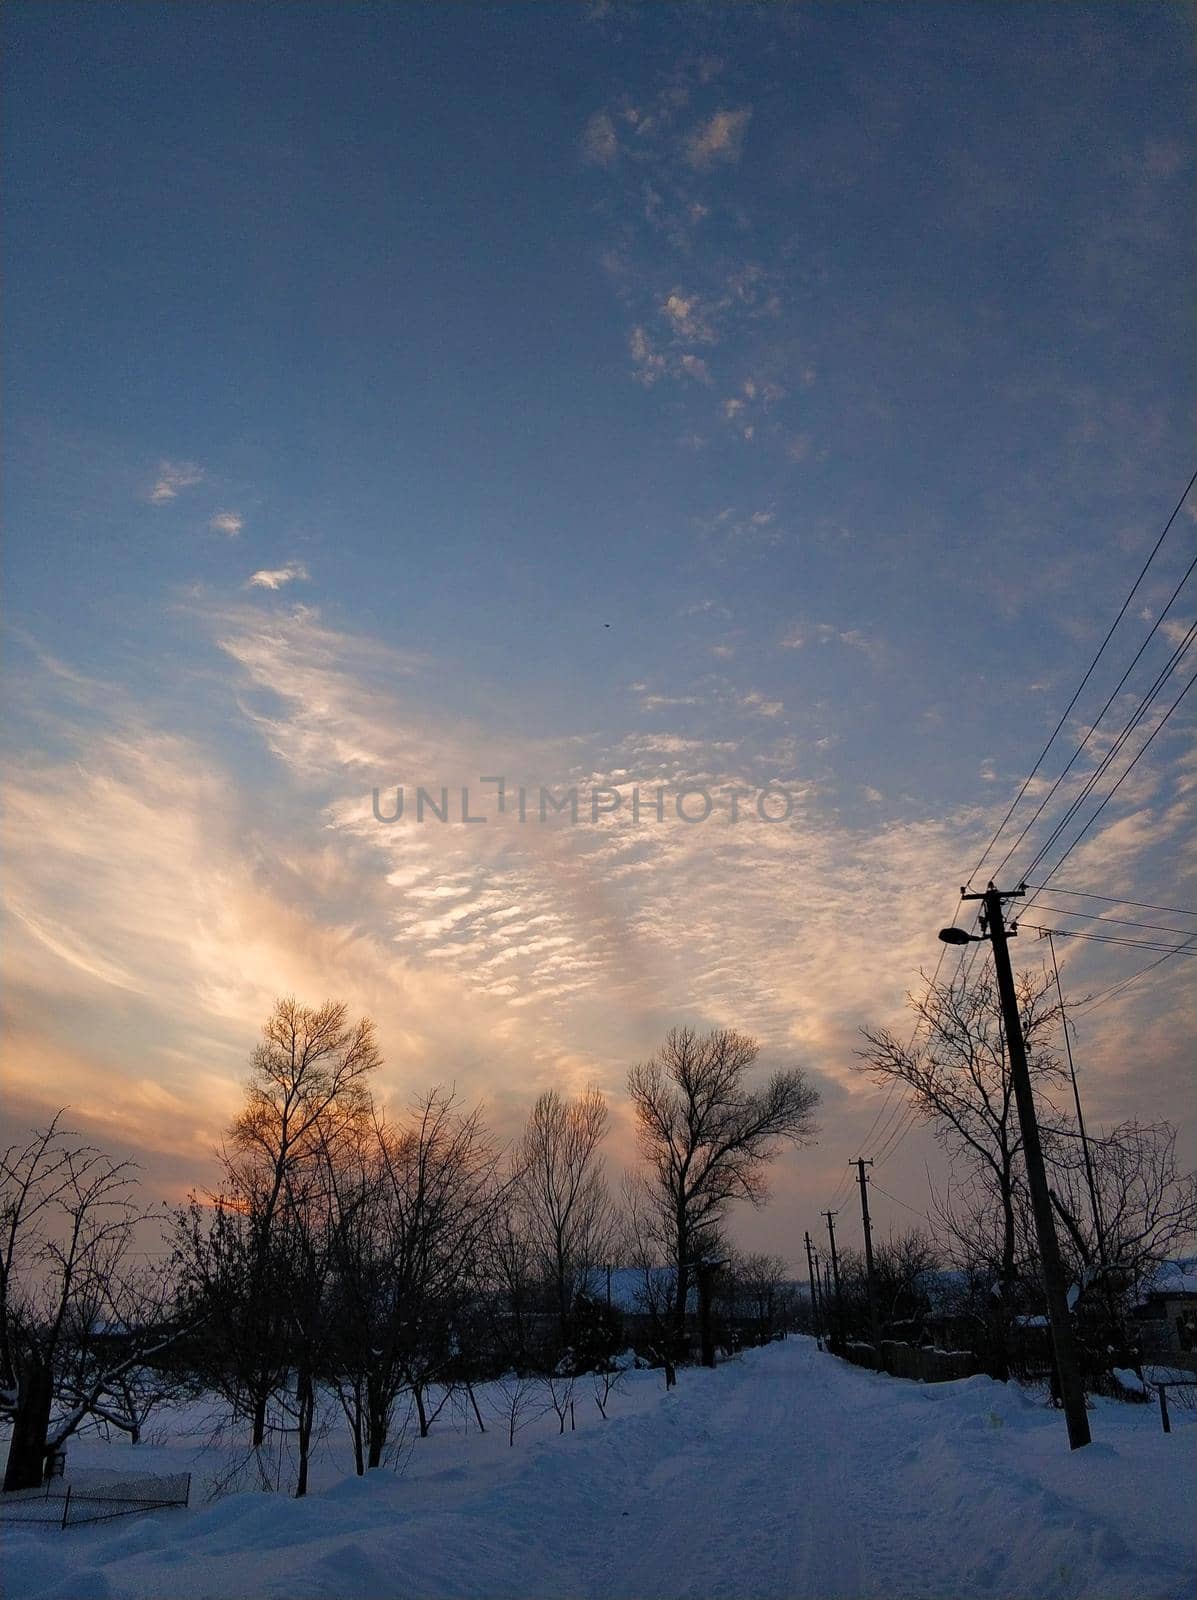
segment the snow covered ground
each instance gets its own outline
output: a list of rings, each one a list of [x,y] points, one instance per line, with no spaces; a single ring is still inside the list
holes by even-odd
[[[192,1508],[63,1532],[4,1528],[4,1592],[15,1600],[31,1597],[352,1597],[706,1597],[954,1597],[1176,1597],[1193,1595],[1197,1556],[1194,1413],[1182,1413],[1165,1437],[1155,1407],[1096,1402],[1093,1446],[1074,1454],[1067,1449],[1063,1420],[1016,1389],[978,1377],[932,1387],[885,1378],[818,1353],[810,1340],[792,1338],[711,1371],[682,1371],[679,1388],[665,1394],[660,1373],[632,1373],[603,1423],[586,1386],[579,1384],[578,1430],[559,1437],[552,1413],[521,1433],[512,1450],[496,1422],[483,1437],[445,1421],[406,1453],[404,1471],[344,1477],[344,1439],[330,1440],[308,1500],[240,1492],[203,1505],[203,1485],[218,1469],[221,1455],[185,1438],[130,1449],[97,1441],[75,1445],[72,1466],[126,1463],[164,1472],[194,1463],[200,1489]]]

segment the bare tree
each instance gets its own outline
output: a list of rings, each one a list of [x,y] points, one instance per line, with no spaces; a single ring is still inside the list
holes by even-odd
[[[545,1412],[546,1406],[541,1398],[542,1390],[541,1381],[536,1376],[522,1374],[511,1370],[499,1376],[493,1387],[498,1400],[498,1411],[507,1426],[509,1445],[513,1448],[516,1434]]]
[[[776,1255],[761,1253],[750,1253],[733,1257],[727,1275],[736,1300],[745,1300],[761,1340],[772,1338],[781,1310],[781,1292],[788,1274],[788,1268],[784,1259]]]
[[[612,1359],[593,1371],[592,1379],[595,1402],[603,1419],[608,1420],[607,1406],[611,1396],[627,1374],[627,1366]]]
[[[224,1172],[223,1188],[178,1217],[178,1234],[193,1299],[207,1311],[218,1340],[219,1359],[212,1379],[230,1390],[236,1404],[248,1407],[254,1448],[265,1441],[267,1404],[279,1392],[292,1362],[296,1315],[286,1296],[294,1274],[286,1236],[303,1220],[287,1214],[300,1193],[310,1193],[306,1175],[363,1132],[370,1111],[368,1076],[382,1063],[370,1018],[350,1023],[345,1005],[331,1001],[312,1009],[289,997],[277,1001],[253,1055],[244,1109],[236,1118],[220,1153]]]
[[[494,1345],[518,1372],[526,1372],[538,1362],[540,1352],[535,1334],[538,1281],[537,1253],[528,1223],[526,1198],[522,1181],[522,1172],[518,1159],[509,1168],[500,1199],[491,1216],[487,1230],[486,1275],[489,1291],[487,1302],[491,1316],[491,1338]]]
[[[0,1158],[0,1214],[4,1237],[0,1251],[0,1414],[14,1421],[4,1488],[30,1487],[40,1481],[44,1458],[91,1419],[122,1430],[136,1443],[150,1407],[174,1386],[153,1364],[179,1335],[171,1270],[139,1263],[136,1239],[147,1223],[160,1222],[137,1203],[137,1169],[81,1142],[61,1126],[61,1112],[25,1145],[9,1147]]]
[[[608,1127],[607,1107],[599,1090],[591,1088],[569,1101],[552,1089],[540,1095],[532,1108],[520,1147],[519,1159],[526,1222],[544,1280],[551,1285],[562,1347],[569,1344],[571,1312],[576,1294],[588,1285],[589,1272],[609,1257],[614,1231],[614,1215],[599,1151]]]
[[[394,1322],[385,1343],[415,1400],[421,1437],[426,1436],[434,1416],[425,1403],[432,1384],[445,1390],[458,1370],[468,1302],[480,1282],[486,1241],[502,1195],[497,1173],[498,1157],[480,1109],[460,1114],[451,1093],[433,1089],[415,1109],[407,1129],[378,1128],[389,1220],[388,1243],[396,1268],[394,1288],[398,1320]]]
[[[727,1029],[701,1034],[689,1027],[673,1029],[655,1056],[631,1069],[628,1083],[658,1222],[674,1273],[673,1336],[680,1346],[684,1333],[687,1292],[693,1262],[709,1249],[733,1199],[742,1198],[759,1207],[767,1197],[767,1167],[784,1142],[808,1143],[816,1132],[812,1115],[820,1097],[801,1070],[777,1071],[760,1089],[749,1089],[744,1080],[760,1053],[756,1040]]]
[[[351,1162],[330,1162],[329,1171],[336,1201],[336,1298],[339,1327],[334,1381],[353,1433],[357,1471],[379,1466],[391,1431],[393,1407],[401,1391],[410,1390],[424,1437],[458,1381],[468,1383],[468,1351],[462,1348],[473,1322],[472,1303],[483,1274],[486,1241],[501,1197],[495,1149],[479,1109],[462,1113],[450,1092],[434,1088],[399,1122],[376,1121],[364,1146],[353,1149]]]
[[[1134,1300],[1173,1252],[1197,1236],[1197,1174],[1181,1172],[1176,1162],[1176,1129],[1167,1122],[1144,1124],[1133,1120],[1118,1125],[1089,1141],[1098,1217],[1094,1217],[1080,1140],[1071,1128],[1053,1128],[1046,1133],[1053,1205],[1062,1224],[1062,1244],[1078,1282],[1093,1278],[1103,1264],[1109,1271],[1112,1289],[1124,1300]]]
[[[1001,1218],[997,1256],[992,1265],[994,1276],[1007,1290],[1015,1278],[1018,1247],[1016,1191],[1021,1183],[1021,1135],[1004,1044],[1000,1003],[992,975],[986,971],[969,982],[929,983],[925,995],[908,997],[925,1042],[912,1046],[886,1029],[862,1029],[868,1047],[859,1052],[861,1068],[881,1084],[899,1083],[909,1090],[915,1106],[946,1151],[975,1175]],[[1056,992],[1051,974],[1024,972],[1017,975],[1016,984],[1029,1070],[1038,1089],[1049,1088],[1062,1080],[1062,1070],[1052,1045],[1061,1010],[1049,997]]]
[[[559,1421],[559,1434],[564,1434],[566,1417],[572,1415],[576,1378],[573,1371],[547,1370],[542,1379],[549,1403],[548,1408],[553,1410]]]
[[[931,1311],[930,1291],[941,1267],[940,1254],[927,1229],[917,1227],[895,1235],[879,1244],[874,1254],[874,1278],[882,1324],[897,1333],[902,1323],[917,1328]]]

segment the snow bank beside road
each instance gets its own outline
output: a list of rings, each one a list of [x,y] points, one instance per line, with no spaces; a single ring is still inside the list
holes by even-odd
[[[255,1494],[234,1495],[210,1507],[65,1534],[14,1533],[7,1541],[5,1585],[13,1600],[238,1597],[579,1597],[583,1600],[721,1597],[840,1600],[850,1597],[1084,1597],[1095,1600],[1171,1600],[1191,1595],[1197,1543],[1192,1527],[1195,1427],[1164,1436],[1150,1408],[1098,1403],[1092,1447],[1069,1453],[1061,1416],[1036,1405],[1018,1389],[978,1377],[933,1387],[901,1382],[838,1362],[800,1339],[751,1353],[715,1372],[683,1371],[679,1389],[664,1395],[658,1374],[613,1405],[612,1421],[507,1447],[473,1434],[450,1453],[433,1437],[416,1445],[410,1472],[343,1479],[303,1502]]]

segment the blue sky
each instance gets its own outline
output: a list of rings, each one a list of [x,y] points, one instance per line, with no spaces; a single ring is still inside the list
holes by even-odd
[[[847,1066],[859,1022],[895,1019],[965,875],[1058,717],[1192,469],[1193,37],[1186,9],[1154,6],[14,6],[8,8],[7,481],[12,1087],[31,1106],[64,1097],[131,1147],[201,1157],[230,1108],[256,1023],[277,991],[336,991],[379,1012],[394,1093],[451,1076],[511,1117],[543,1082],[596,1079],[609,1088],[677,1017],[739,1025],[822,1076],[825,1144],[785,1174],[769,1240],[789,1229],[876,1107]],[[546,830],[377,828],[368,811],[372,786],[461,784],[495,771],[511,782],[775,782],[800,798],[785,827]],[[1075,885],[1180,906],[1192,901],[1191,725],[1179,711],[1076,861]],[[1089,1039],[1099,1114],[1180,1114],[1184,1029],[1178,960],[1104,1012]],[[1183,513],[1077,716],[1098,708],[1192,554],[1194,520]],[[1094,988],[1134,969],[1139,952],[1095,948],[1076,957],[1076,983]],[[1148,682],[1170,647],[1163,631],[1129,687]],[[1188,625],[1191,589],[1169,617]]]

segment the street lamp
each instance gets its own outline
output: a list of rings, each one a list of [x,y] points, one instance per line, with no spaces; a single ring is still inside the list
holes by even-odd
[[[981,894],[961,890],[961,901],[980,901],[983,905],[979,935],[953,926],[941,929],[938,936],[945,945],[963,946],[973,942],[989,942],[993,949],[995,974],[1004,1025],[1007,1056],[1022,1137],[1024,1161],[1038,1240],[1056,1367],[1067,1423],[1070,1446],[1074,1449],[1088,1444],[1091,1438],[1071,1326],[1049,1190],[1036,1116],[1020,1015],[1007,941],[1017,934],[1017,922],[1004,923],[1003,902],[1025,895],[1025,884],[1008,893],[999,892],[991,881]]]

